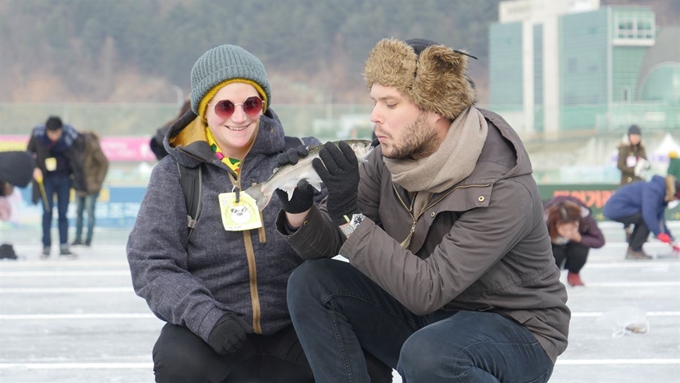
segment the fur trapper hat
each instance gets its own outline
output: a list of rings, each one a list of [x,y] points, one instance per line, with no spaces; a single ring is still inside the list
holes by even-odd
[[[383,39],[377,43],[370,53],[364,68],[364,78],[369,89],[376,83],[385,86],[394,87],[403,95],[409,98],[422,110],[434,112],[453,121],[463,111],[474,104],[475,94],[467,75],[467,62],[468,54],[425,39],[415,39],[404,41],[393,39]]]

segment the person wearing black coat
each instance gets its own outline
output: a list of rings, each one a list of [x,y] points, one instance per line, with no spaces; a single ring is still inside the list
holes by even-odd
[[[15,151],[9,152],[0,152],[0,220],[4,220],[9,219],[11,212],[10,205],[6,199],[12,192],[14,186],[22,187],[26,187],[31,180],[35,166],[35,160],[29,152]],[[0,259],[18,259],[11,244],[4,243],[0,245]]]
[[[33,204],[40,200],[41,188],[44,187],[42,228],[43,232],[42,240],[43,248],[41,258],[46,259],[50,256],[53,196],[57,194],[58,225],[59,231],[60,256],[75,258],[74,254],[70,251],[68,243],[68,223],[66,215],[68,207],[71,187],[82,191],[86,186],[73,183],[84,182],[82,158],[81,154],[84,149],[84,138],[71,125],[63,124],[59,117],[50,116],[45,124],[37,125],[32,131],[28,145],[28,152],[35,154],[36,165],[39,170],[33,185]]]
[[[10,151],[8,152],[0,152],[0,183],[21,187],[26,187],[31,180],[35,166],[35,161],[33,157],[30,153],[23,151]],[[7,196],[3,192],[6,190],[4,185],[0,190],[0,196]]]

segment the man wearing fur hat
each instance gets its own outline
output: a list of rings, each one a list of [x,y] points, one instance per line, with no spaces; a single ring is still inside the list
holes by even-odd
[[[653,257],[643,251],[643,244],[647,242],[650,232],[661,242],[674,246],[672,235],[665,221],[665,210],[670,203],[680,199],[680,181],[671,176],[662,177],[655,174],[649,182],[637,182],[626,185],[616,191],[607,201],[603,209],[603,213],[606,218],[628,225],[633,225],[634,229],[628,239],[629,246],[626,252],[625,259],[650,260]]]
[[[325,202],[302,213],[279,213],[277,227],[306,262],[291,275],[288,287],[288,302],[293,322],[318,382],[369,382],[361,350],[368,351],[399,371],[407,382],[547,382],[557,357],[566,349],[570,312],[566,305],[567,296],[552,255],[550,239],[543,218],[543,208],[527,153],[516,133],[499,115],[473,107],[475,96],[466,74],[467,54],[425,39],[406,40],[384,39],[373,48],[364,67],[364,76],[375,105],[371,114],[379,144],[361,166],[347,144],[326,144],[313,164],[329,191]],[[310,188],[302,181],[295,192],[311,200]],[[348,259],[349,263],[328,259],[338,254]]]

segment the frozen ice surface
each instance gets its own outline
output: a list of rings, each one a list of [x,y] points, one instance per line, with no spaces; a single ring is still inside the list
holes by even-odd
[[[106,382],[137,383],[153,381],[151,350],[163,323],[150,313],[145,302],[133,293],[125,253],[125,244],[129,229],[97,229],[92,248],[78,247],[72,249],[79,254],[78,260],[60,260],[54,253],[48,261],[38,259],[41,248],[39,229],[3,229],[0,233],[0,242],[12,242],[23,261],[0,261],[0,383],[57,383]],[[586,287],[568,288],[570,307],[573,313],[569,348],[558,360],[550,383],[676,383],[680,376],[680,260],[665,246],[652,239],[646,247],[647,252],[660,256],[650,261],[624,261],[625,246],[621,225],[609,224],[602,227],[608,242],[603,249],[593,250],[581,274]],[[648,321],[647,334],[630,333],[617,337],[612,336],[614,328],[627,320],[616,316],[626,314]],[[670,228],[680,236],[680,222],[674,222]],[[402,381],[395,373],[395,383]]]

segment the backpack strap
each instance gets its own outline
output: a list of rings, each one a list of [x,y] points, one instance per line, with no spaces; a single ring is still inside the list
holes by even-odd
[[[188,234],[187,239],[187,245],[195,227],[200,213],[202,194],[202,165],[192,168],[186,167],[176,162],[178,168],[180,184],[184,195],[186,205]],[[284,136],[285,146],[284,151],[301,145],[305,145],[304,141],[298,137]]]
[[[189,168],[177,163],[180,183],[185,199],[187,214],[187,225],[188,229],[187,244],[193,232],[200,213],[202,190],[202,164],[194,168]]]

